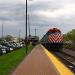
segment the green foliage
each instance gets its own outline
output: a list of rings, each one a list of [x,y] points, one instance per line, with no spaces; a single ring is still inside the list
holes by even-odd
[[[64,34],[64,40],[66,41],[70,41],[75,42],[75,29],[73,29],[73,30],[69,32],[66,34]]]
[[[67,43],[65,43],[63,47],[69,49],[75,50],[75,29],[73,29],[73,30],[69,32],[66,34],[64,34],[64,41]],[[66,42],[66,41],[67,41],[68,42]]]

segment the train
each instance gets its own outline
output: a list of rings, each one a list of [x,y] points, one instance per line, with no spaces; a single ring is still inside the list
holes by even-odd
[[[31,39],[32,45],[35,46],[39,43],[39,37],[37,36],[33,36]]]
[[[27,39],[27,43],[28,45],[31,44],[34,46],[38,44],[39,44],[39,36],[28,36]],[[26,38],[25,41],[26,43]]]
[[[53,28],[49,29],[45,35],[43,37],[40,42],[41,42],[41,44],[49,50],[54,51],[54,50],[57,51],[58,49],[58,51],[62,49],[63,48],[63,44],[64,38],[63,40],[63,35],[60,30],[61,29],[56,28]]]

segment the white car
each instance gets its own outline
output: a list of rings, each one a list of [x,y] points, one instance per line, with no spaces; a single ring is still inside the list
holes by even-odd
[[[6,54],[6,50],[4,49],[2,49],[2,54]]]
[[[10,51],[13,51],[13,48],[10,48]]]

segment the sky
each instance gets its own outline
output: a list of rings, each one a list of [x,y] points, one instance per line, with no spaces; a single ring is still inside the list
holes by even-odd
[[[60,29],[61,30],[63,34],[69,32],[67,31],[72,31],[70,30],[75,29],[75,0],[28,0],[28,8],[29,22],[31,30],[31,34],[34,35],[35,35],[35,28],[36,30],[36,35],[40,36],[40,39],[48,30],[49,29],[55,27]],[[2,35],[2,25],[3,23],[4,33],[3,31],[5,37],[7,35],[12,35],[18,37],[19,37],[19,30],[20,32],[21,37],[25,37],[25,0],[0,0],[0,38]]]

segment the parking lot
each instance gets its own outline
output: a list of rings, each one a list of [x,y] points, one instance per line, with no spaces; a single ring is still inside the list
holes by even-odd
[[[21,64],[19,63],[24,59],[27,54],[26,55],[26,51],[25,47],[20,47],[19,45],[19,47],[12,49],[14,50],[9,50],[7,53],[5,48],[4,50],[0,49],[4,52],[2,54],[1,52],[0,61],[0,75],[10,75],[10,72],[11,74],[14,69],[15,71],[15,68],[19,65],[17,64]],[[31,45],[29,46],[28,47],[28,54],[32,49],[33,47]],[[6,46],[5,46],[7,48],[11,48]],[[1,46],[3,47],[2,44]]]
[[[25,47],[25,45],[20,43],[14,43],[4,42],[0,44],[0,55],[6,54],[10,52],[15,51],[17,49],[19,49]]]

